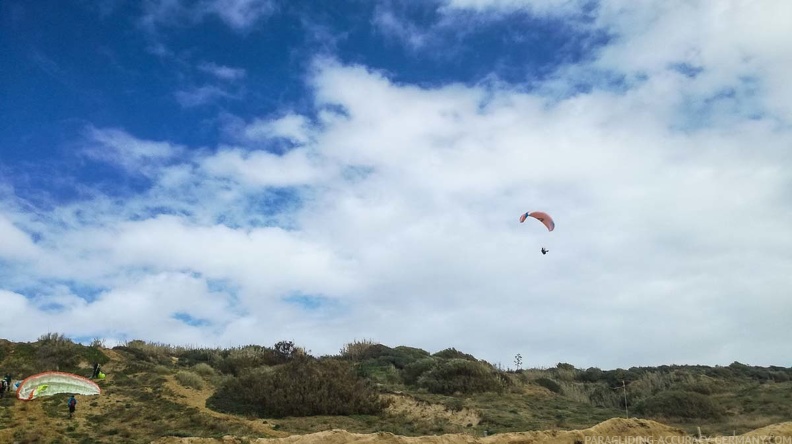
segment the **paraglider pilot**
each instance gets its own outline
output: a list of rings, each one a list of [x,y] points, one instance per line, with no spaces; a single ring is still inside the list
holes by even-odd
[[[75,399],[75,395],[72,394],[67,403],[69,410],[69,418],[72,418],[73,415],[76,407],[77,400]]]
[[[541,249],[542,254],[544,255],[548,252],[550,251],[548,250],[543,247]]]
[[[100,364],[98,363],[94,363],[93,368],[91,379],[100,377],[99,376],[99,374],[101,370]]]

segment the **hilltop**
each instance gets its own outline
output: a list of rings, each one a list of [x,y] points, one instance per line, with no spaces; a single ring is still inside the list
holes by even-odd
[[[177,347],[135,340],[109,349],[97,341],[86,347],[57,334],[48,334],[31,343],[15,343],[0,339],[0,372],[13,374],[15,380],[42,371],[58,370],[89,376],[93,362],[100,362],[107,378],[97,381],[103,390],[100,396],[80,397],[76,417],[68,420],[64,394],[25,402],[8,396],[0,401],[0,442],[86,442],[160,443],[193,442],[253,442],[262,437],[277,442],[416,442],[471,443],[529,442],[576,443],[584,437],[606,434],[624,436],[682,436],[757,433],[792,436],[792,405],[792,368],[758,367],[735,363],[724,367],[690,366],[637,367],[611,370],[579,369],[563,362],[550,369],[505,370],[453,348],[434,353],[406,346],[391,347],[366,341],[350,343],[333,356],[315,357],[287,340],[270,347],[255,345],[225,349]]]

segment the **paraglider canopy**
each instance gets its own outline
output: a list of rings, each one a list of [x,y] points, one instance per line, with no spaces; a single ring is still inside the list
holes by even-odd
[[[101,393],[101,390],[97,384],[87,378],[74,374],[62,372],[45,372],[28,377],[22,381],[17,390],[17,397],[21,400],[30,400],[45,396],[49,396],[62,393],[78,394],[83,395],[97,395]]]
[[[529,217],[535,218],[545,225],[548,231],[553,231],[555,227],[555,224],[551,216],[544,212],[538,211],[534,211],[532,212],[528,212],[520,216],[520,223],[522,223]]]

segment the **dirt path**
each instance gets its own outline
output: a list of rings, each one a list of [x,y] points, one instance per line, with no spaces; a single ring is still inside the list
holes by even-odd
[[[206,407],[206,400],[214,393],[210,387],[205,387],[199,390],[185,387],[178,383],[173,375],[167,375],[165,386],[176,395],[170,399],[173,401],[191,407],[197,408],[200,412],[228,422],[241,423],[261,434],[267,437],[282,437],[289,436],[289,433],[273,430],[274,423],[270,421],[259,419],[250,419],[228,414],[217,412]]]

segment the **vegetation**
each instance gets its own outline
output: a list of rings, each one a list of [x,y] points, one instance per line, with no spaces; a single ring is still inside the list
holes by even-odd
[[[202,389],[204,385],[203,379],[197,374],[191,371],[181,370],[175,374],[175,379],[182,385],[189,388],[198,389]]]
[[[642,401],[637,405],[636,410],[639,413],[651,416],[658,416],[671,418],[694,419],[718,419],[724,414],[724,410],[718,403],[708,396],[694,392],[686,392],[678,390],[673,390],[660,393]]]
[[[300,356],[281,366],[269,371],[250,372],[239,378],[232,379],[218,388],[217,392],[206,401],[208,406],[217,410],[240,414],[254,414],[260,417],[282,418],[288,416],[345,415],[373,415],[381,413],[386,405],[380,398],[378,393],[363,379],[356,374],[352,365],[337,359],[328,359],[318,360],[312,357]]]
[[[25,403],[9,397],[0,400],[0,441],[33,442],[27,424],[42,420],[53,421],[53,438],[68,442],[89,442],[101,436],[104,442],[149,442],[161,436],[219,437],[229,435],[268,437],[281,433],[304,433],[340,427],[355,432],[383,431],[407,435],[465,432],[476,434],[526,430],[586,428],[611,417],[629,415],[661,421],[694,432],[700,427],[705,434],[742,432],[792,417],[792,368],[751,366],[736,362],[726,366],[668,366],[605,370],[595,368],[579,369],[565,362],[548,369],[506,370],[452,347],[435,353],[407,346],[391,347],[365,339],[345,345],[336,356],[315,357],[288,340],[270,346],[252,345],[230,348],[181,347],[135,340],[108,350],[101,339],[94,339],[89,346],[78,344],[61,334],[49,333],[30,343],[14,343],[0,339],[0,372],[12,374],[16,380],[40,371],[59,370],[89,376],[93,362],[100,362],[108,378],[98,381],[104,392],[99,397],[82,399],[75,422],[63,422],[65,398],[60,395],[42,399],[39,403]],[[419,406],[439,406],[444,415],[411,416],[390,408],[395,399],[409,400]]]

